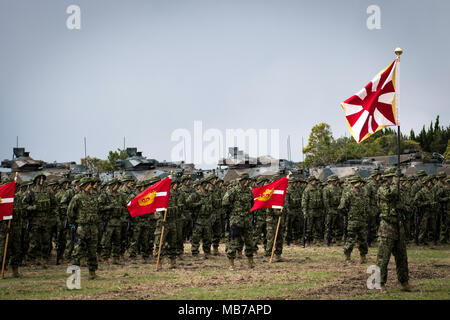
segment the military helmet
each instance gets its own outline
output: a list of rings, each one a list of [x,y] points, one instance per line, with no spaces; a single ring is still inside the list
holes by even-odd
[[[59,184],[58,180],[52,180],[46,184],[49,186],[59,185]]]
[[[191,180],[191,179],[190,175],[185,175],[187,174],[183,175],[181,178],[182,183],[183,182]]]
[[[79,182],[79,185],[82,186],[86,184],[91,183],[91,178],[87,177],[82,178]]]
[[[317,181],[318,180],[314,175],[310,175],[307,180],[308,182],[315,181],[313,180]]]
[[[132,181],[130,182],[135,182],[135,180],[133,176],[131,175],[126,175],[122,177],[121,182],[124,183],[128,182]]]
[[[427,172],[426,174],[425,170],[419,170],[418,172],[417,170],[416,176],[419,177],[427,176]]]
[[[362,182],[361,178],[359,176],[355,175],[354,175],[352,176],[348,179],[348,181],[349,183],[353,183]]]
[[[250,178],[248,173],[244,173],[242,174],[238,177],[238,181],[240,181],[249,180]]]
[[[70,180],[68,178],[64,177],[60,179],[59,178],[58,182],[61,186],[62,185],[65,183],[70,183]]]
[[[380,175],[382,174],[377,170],[373,170],[370,174],[369,178],[373,178]]]
[[[445,172],[441,172],[437,174],[437,178],[440,179],[448,177],[447,176]]]
[[[330,175],[327,179],[327,182],[331,182],[334,181],[339,180],[339,177],[335,174]]]
[[[113,178],[111,179],[105,183],[107,184],[105,185],[114,185],[120,183],[119,179],[117,178]]]
[[[45,181],[47,177],[46,176],[43,172],[39,172],[33,179],[33,181],[35,181],[39,179],[37,178],[43,177]]]

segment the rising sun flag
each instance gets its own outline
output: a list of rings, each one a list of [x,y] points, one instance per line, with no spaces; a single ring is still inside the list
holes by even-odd
[[[357,93],[340,104],[344,110],[349,129],[356,142],[360,143],[374,133],[386,127],[399,125],[398,116],[399,111],[398,109],[399,59],[396,59],[386,68],[380,72],[363,88]]]

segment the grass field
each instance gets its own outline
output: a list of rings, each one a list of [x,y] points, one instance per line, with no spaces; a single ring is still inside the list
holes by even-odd
[[[24,278],[17,279],[11,278],[11,270],[6,271],[6,278],[0,281],[0,299],[199,299],[288,299],[293,300],[320,299],[450,299],[450,245],[440,246],[417,247],[411,244],[408,249],[408,257],[411,283],[414,292],[401,292],[396,278],[394,257],[391,257],[387,286],[389,293],[383,294],[378,290],[368,290],[366,284],[368,276],[366,272],[368,266],[376,263],[377,248],[370,248],[367,264],[360,265],[358,251],[353,251],[352,262],[347,265],[344,261],[343,250],[341,246],[304,248],[296,245],[285,246],[283,256],[285,262],[271,263],[260,253],[255,256],[255,269],[248,269],[246,258],[235,260],[236,271],[229,271],[223,244],[220,248],[221,255],[205,260],[202,255],[194,260],[190,254],[185,254],[182,261],[178,261],[178,268],[174,270],[168,269],[168,261],[164,258],[161,271],[155,271],[155,264],[142,264],[140,259],[136,265],[127,260],[123,266],[100,264],[97,272],[103,279],[88,281],[88,268],[81,268],[81,290],[69,290],[66,286],[66,279],[70,276],[66,272],[67,265],[56,266],[52,265],[46,270],[27,267],[21,269]],[[186,244],[186,252],[190,252],[190,247]]]

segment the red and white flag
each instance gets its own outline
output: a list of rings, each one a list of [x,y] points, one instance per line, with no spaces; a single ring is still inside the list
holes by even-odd
[[[253,192],[254,204],[250,211],[251,212],[254,210],[262,208],[268,208],[281,209],[283,208],[286,195],[286,190],[288,185],[288,181],[287,177],[283,177],[269,184],[259,187],[254,188],[252,191]]]
[[[398,83],[399,73],[398,75],[399,60],[397,59],[386,68],[379,73],[362,89],[357,93],[340,104],[344,110],[349,129],[356,142],[359,143],[367,138],[374,133],[388,126],[394,126],[399,125],[398,118],[398,89]]]
[[[170,192],[171,182],[171,178],[168,177],[152,185],[134,198],[128,203],[127,208],[131,216],[134,217],[143,215],[159,211],[163,211],[167,209],[168,205]]]
[[[15,192],[16,182],[14,181],[9,183],[8,183],[0,187],[0,221],[3,220],[9,220],[13,219],[13,207]]]

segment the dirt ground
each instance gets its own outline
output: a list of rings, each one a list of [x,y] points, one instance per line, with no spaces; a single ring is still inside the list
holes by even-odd
[[[359,251],[353,251],[351,263],[344,263],[343,247],[339,246],[315,246],[304,248],[299,245],[284,246],[283,262],[270,263],[260,250],[255,257],[255,269],[248,269],[246,256],[235,261],[236,271],[229,271],[223,243],[220,247],[220,255],[205,259],[201,253],[196,259],[190,255],[190,247],[187,243],[185,247],[186,254],[177,263],[177,269],[169,269],[167,259],[163,259],[160,271],[155,271],[155,260],[150,264],[143,264],[140,257],[135,265],[127,258],[122,266],[100,263],[98,273],[102,279],[96,280],[87,280],[88,272],[86,267],[81,267],[81,290],[69,290],[65,284],[69,275],[66,271],[68,264],[57,266],[53,264],[46,269],[31,267],[25,267],[20,270],[24,277],[17,279],[11,278],[11,270],[6,271],[6,278],[0,281],[0,299],[172,299],[287,299],[291,300],[344,299],[450,299],[450,245],[419,247],[411,244],[408,248],[408,256],[411,285],[415,288],[413,292],[401,292],[396,277],[394,256],[390,261],[387,287],[389,293],[383,294],[378,290],[367,290],[368,267],[376,262],[377,247],[370,249],[367,264],[359,264]]]

